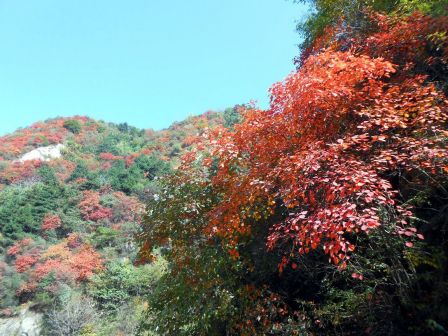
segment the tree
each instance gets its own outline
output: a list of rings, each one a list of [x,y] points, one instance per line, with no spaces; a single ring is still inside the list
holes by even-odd
[[[66,182],[80,182],[80,190],[91,189],[99,189],[100,183],[97,174],[94,172],[90,171],[87,165],[84,161],[77,161],[76,166],[72,173]]]
[[[336,45],[347,51],[352,44],[352,38],[362,38],[370,35],[375,28],[375,24],[372,24],[371,17],[371,12],[382,13],[387,13],[395,22],[405,21],[410,14],[418,12],[430,15],[425,17],[430,21],[430,16],[446,16],[448,13],[448,9],[444,0],[432,0],[426,1],[404,0],[393,1],[381,0],[361,0],[349,1],[338,0],[334,1],[324,0],[294,0],[294,2],[299,2],[308,3],[314,10],[312,14],[305,20],[297,25],[297,30],[304,36],[304,41],[301,45],[302,53],[296,60],[297,65],[302,65],[304,60],[310,55],[316,54],[323,45],[327,46]],[[419,34],[419,30],[415,30],[411,33]],[[399,20],[395,20],[398,16]]]
[[[89,293],[96,302],[101,310],[108,314],[114,314],[133,297],[138,296],[143,297],[149,295],[154,284],[158,279],[163,271],[163,259],[155,265],[149,265],[136,267],[128,263],[122,263],[116,262],[110,263],[104,271],[92,277],[92,281],[89,289]]]
[[[22,273],[26,271],[36,264],[36,263],[39,259],[40,255],[35,253],[31,253],[33,254],[27,254],[18,256],[15,261],[15,267],[18,273]]]
[[[98,192],[90,190],[85,190],[83,193],[83,198],[79,204],[79,208],[81,212],[82,217],[86,220],[97,222],[101,220],[110,218],[112,215],[112,209],[103,207],[100,203],[100,196]]]
[[[225,109],[224,114],[224,126],[228,128],[233,128],[234,125],[238,123],[242,120],[241,112],[245,110],[246,109],[244,105],[236,105],[232,108],[229,108]]]
[[[103,260],[98,252],[89,244],[83,243],[79,240],[79,236],[72,234],[61,242],[51,246],[43,253],[33,269],[33,278],[39,281],[46,277],[49,273],[54,273],[57,280],[69,282],[80,282],[88,280],[94,273],[103,270]]]
[[[159,158],[155,156],[150,156],[142,155],[137,157],[134,164],[142,171],[144,175],[147,179],[152,180],[156,177],[160,177],[171,172],[171,168],[169,163],[163,161]]]
[[[141,241],[141,259],[149,260],[152,246],[165,246],[173,270],[155,295],[155,313],[161,329],[165,334],[187,332],[198,334],[228,333],[253,334],[328,334],[405,334],[412,330],[428,333],[423,321],[433,316],[444,325],[447,316],[419,310],[417,302],[426,300],[422,292],[416,302],[409,303],[410,294],[419,282],[415,265],[432,265],[432,275],[446,270],[425,258],[434,249],[421,250],[424,224],[429,217],[438,229],[447,227],[439,219],[447,211],[441,205],[447,197],[448,152],[446,146],[448,107],[445,93],[448,45],[435,36],[445,35],[448,29],[446,17],[432,17],[416,14],[398,18],[351,8],[346,17],[321,23],[327,34],[311,38],[312,49],[304,53],[298,70],[271,87],[271,104],[268,110],[253,109],[245,111],[243,120],[232,129],[218,127],[208,133],[208,140],[186,155],[170,186],[149,206]],[[214,293],[224,289],[231,293],[232,299],[223,312],[217,308]],[[193,311],[201,318],[202,329],[194,322],[189,325],[185,316]],[[349,8],[348,2],[318,1],[333,11],[339,4]],[[208,314],[210,306],[217,309],[226,322]],[[163,315],[178,317],[176,323],[165,321]],[[363,24],[359,31],[352,32],[353,22]],[[317,16],[327,16],[326,9],[318,9]],[[374,2],[378,6],[389,6],[390,2]],[[408,321],[408,312],[419,322]],[[228,251],[224,258],[219,251]]]
[[[179,335],[213,335],[226,329],[226,319],[230,318],[232,310],[237,308],[231,297],[235,295],[233,286],[238,278],[237,272],[233,267],[228,255],[214,246],[208,245],[202,230],[206,213],[215,199],[211,189],[203,189],[201,173],[197,172],[187,178],[181,171],[163,181],[161,195],[156,195],[149,205],[150,212],[143,222],[144,231],[139,235],[141,246],[138,263],[158,260],[157,248],[161,248],[163,257],[168,259],[170,263],[167,271],[155,285],[153,293],[148,297],[149,306],[145,328],[168,335],[174,334]],[[191,315],[198,317],[192,321]]]
[[[43,231],[52,230],[59,228],[61,225],[61,220],[59,216],[57,215],[52,214],[48,213],[50,214],[45,215],[44,219],[43,219],[41,228]]]
[[[66,120],[63,125],[64,128],[75,134],[79,134],[81,131],[82,130],[82,126],[79,120],[73,119],[69,119],[71,120]]]
[[[46,328],[50,336],[72,336],[79,335],[83,328],[94,323],[98,320],[99,316],[94,303],[89,297],[73,297],[68,302],[64,302],[60,307],[55,307],[45,315]]]
[[[38,175],[43,183],[49,185],[55,186],[59,186],[60,185],[55,173],[54,169],[50,166],[46,164],[43,164],[38,170]]]

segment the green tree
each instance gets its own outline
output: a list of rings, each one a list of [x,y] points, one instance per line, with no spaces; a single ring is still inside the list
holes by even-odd
[[[123,263],[116,261],[110,263],[105,271],[93,277],[89,290],[90,295],[98,304],[100,309],[110,314],[115,313],[133,297],[145,296],[149,295],[153,286],[159,279],[163,273],[165,268],[165,262],[161,259],[151,265],[141,266],[137,267],[127,262]]]
[[[171,172],[171,168],[170,164],[166,162],[155,156],[148,156],[142,155],[137,158],[134,163],[142,172],[146,174],[146,178],[150,180],[154,179],[154,177],[159,176],[165,175]]]
[[[235,265],[220,243],[210,244],[202,232],[206,224],[207,212],[216,200],[216,195],[210,188],[204,188],[204,180],[198,176],[188,176],[192,179],[187,182],[181,172],[163,181],[161,192],[148,205],[148,215],[145,219],[142,234],[138,236],[142,247],[140,251],[140,261],[152,260],[151,255],[160,247],[162,256],[169,262],[167,271],[155,285],[152,293],[148,296],[149,308],[146,318],[142,324],[142,329],[166,335],[223,335],[230,331],[231,320],[239,313],[238,305],[243,303],[237,299],[239,289],[245,285],[241,276],[241,265]],[[168,240],[172,241],[168,246]]]
[[[93,189],[98,189],[101,184],[97,173],[90,171],[87,166],[85,162],[81,160],[77,160],[77,163],[75,169],[67,180],[67,182],[72,182],[78,179],[83,179],[86,180],[80,184],[80,190]]]
[[[238,123],[242,120],[241,112],[240,111],[245,108],[243,105],[235,105],[233,108],[229,108],[225,109],[224,114],[224,126],[228,128],[233,128],[234,125]]]
[[[77,134],[81,132],[82,126],[80,122],[78,120],[74,119],[69,119],[71,120],[66,120],[63,125],[64,128],[75,134]]]

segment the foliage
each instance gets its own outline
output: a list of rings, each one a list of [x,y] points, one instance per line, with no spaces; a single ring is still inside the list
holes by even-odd
[[[97,222],[104,219],[110,218],[112,214],[112,209],[103,207],[100,203],[100,195],[97,191],[87,190],[83,192],[83,198],[79,204],[79,208],[82,216],[85,220]]]
[[[15,268],[9,265],[5,261],[0,259],[0,308],[15,307],[18,303],[18,299],[15,295],[21,284],[22,280],[22,275],[17,273],[15,270]]]
[[[245,106],[243,105],[237,105],[232,108],[229,108],[225,109],[224,114],[224,126],[228,128],[232,128],[235,124],[238,124],[241,120],[242,119],[241,112],[245,110]]]
[[[104,271],[94,276],[89,289],[90,296],[97,302],[99,308],[109,314],[118,312],[121,307],[131,300],[132,297],[143,297],[149,295],[153,286],[163,274],[165,267],[165,262],[160,258],[154,265],[148,265],[136,267],[128,263],[120,263],[116,261],[112,262]]]
[[[231,281],[224,274],[233,272],[229,257],[222,251],[218,251],[213,248],[207,248],[206,240],[201,227],[205,222],[204,216],[213,201],[213,196],[210,189],[204,189],[200,174],[195,174],[193,178],[184,184],[186,177],[180,172],[163,183],[161,194],[156,194],[149,206],[150,211],[144,222],[144,232],[141,237],[144,241],[145,248],[140,251],[139,261],[143,262],[160,258],[151,253],[153,248],[160,247],[162,255],[171,261],[167,272],[155,286],[154,292],[149,298],[149,307],[147,315],[147,321],[142,325],[142,329],[147,329],[165,335],[189,335],[193,334],[202,335],[213,335],[223,328],[222,322],[228,315],[228,311],[233,309]],[[190,319],[193,314],[196,319]],[[168,247],[168,241],[172,242]]]
[[[146,200],[159,190],[159,178],[170,173],[179,162],[179,156],[196,145],[207,127],[222,122],[222,113],[211,112],[204,116],[191,117],[188,122],[179,123],[164,131],[141,130],[126,124],[117,125],[93,120],[86,117],[58,118],[40,122],[0,138],[0,267],[0,309],[5,314],[13,314],[21,303],[28,302],[33,309],[45,313],[62,308],[70,296],[82,293],[97,300],[101,307],[101,321],[98,325],[86,324],[80,333],[102,335],[134,333],[145,305],[142,296],[149,295],[166,268],[162,258],[153,266],[131,266],[137,254],[134,236],[139,232]],[[22,156],[33,149],[53,144],[63,144],[62,157],[45,161],[21,161]],[[116,289],[124,300],[116,300],[113,294],[114,285],[124,287]],[[132,318],[125,314],[135,314]]]
[[[446,17],[400,11],[400,4],[383,1],[356,2],[316,1],[316,13],[308,22],[309,49],[302,54],[299,69],[271,88],[271,104],[268,110],[246,109],[241,122],[228,128],[218,126],[206,134],[206,140],[185,156],[179,169],[150,204],[140,239],[140,261],[150,262],[153,247],[162,247],[171,268],[151,297],[146,330],[156,327],[164,334],[222,335],[226,334],[261,335],[330,334],[424,334],[447,325],[448,315],[423,308],[443,300],[445,280],[438,280],[425,292],[419,287],[429,279],[444,278],[444,267],[438,266],[445,257],[429,257],[434,251],[446,257],[445,207],[448,166],[447,135],[448,109],[446,95]],[[192,322],[188,315],[193,313],[200,318]],[[394,15],[375,12],[371,9],[385,11]]]
[[[81,132],[82,126],[80,122],[79,121],[74,119],[69,119],[71,120],[66,120],[63,125],[64,128],[75,134],[77,134]]]
[[[312,0],[313,13],[299,27],[305,38],[296,71],[272,86],[270,107],[264,111],[252,105],[238,105],[219,113],[209,111],[158,131],[137,129],[125,123],[116,125],[80,117],[51,119],[0,138],[0,308],[9,310],[28,300],[45,313],[48,334],[110,335],[114,334],[205,335],[405,335],[444,334],[448,328],[447,289],[448,143],[448,25],[446,1]],[[23,154],[42,145],[65,144],[62,158],[45,162],[20,160]],[[140,246],[138,252],[133,239],[136,235]]]
[[[0,218],[3,224],[0,228],[0,231],[5,239],[5,243],[10,244],[12,241],[21,239],[28,234],[39,234],[44,216],[49,213],[64,212],[68,206],[66,199],[71,197],[68,189],[59,184],[55,176],[51,174],[47,176],[42,175],[41,181],[28,186],[11,186],[4,189],[0,194]]]
[[[45,321],[48,335],[55,336],[71,336],[80,335],[84,328],[98,320],[98,314],[92,301],[86,297],[73,297],[68,302],[64,302],[60,307],[55,307],[45,315]]]
[[[44,279],[48,274],[53,273],[57,280],[66,281],[82,281],[87,279],[95,272],[103,269],[103,261],[100,256],[90,245],[83,243],[78,235],[72,234],[60,243],[50,246],[44,253],[41,247],[34,245],[30,245],[13,255],[15,260],[15,265],[17,272],[22,273],[26,271],[30,272],[29,279],[30,283]]]
[[[77,161],[74,169],[67,180],[67,182],[74,182],[79,185],[79,189],[83,190],[90,189],[98,189],[100,185],[97,173],[90,170],[86,163],[83,161]]]
[[[59,216],[58,215],[54,215],[49,213],[50,214],[45,215],[44,220],[43,218],[41,229],[45,231],[49,230],[53,230],[59,228],[61,225],[61,220]]]
[[[369,19],[368,11],[372,11],[389,14],[391,16],[397,16],[401,19],[416,11],[433,16],[440,15],[446,15],[448,11],[445,0],[427,0],[423,1],[407,0],[390,1],[386,0],[357,0],[353,1],[335,0],[294,0],[294,2],[300,2],[307,3],[312,9],[312,14],[297,25],[297,30],[304,36],[304,41],[301,45],[302,51],[302,57],[297,59],[299,62],[308,56],[314,48],[314,45],[324,40],[328,41],[336,36],[339,41],[344,40],[348,41],[354,35],[370,33],[373,27]]]

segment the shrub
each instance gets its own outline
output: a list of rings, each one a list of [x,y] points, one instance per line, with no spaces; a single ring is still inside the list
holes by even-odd
[[[79,134],[81,131],[82,127],[81,123],[78,120],[72,119],[68,120],[66,120],[63,125],[64,128],[75,134]]]

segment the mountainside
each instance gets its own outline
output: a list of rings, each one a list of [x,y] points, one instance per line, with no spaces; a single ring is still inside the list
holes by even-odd
[[[18,314],[20,304],[27,303],[34,311],[46,313],[44,321],[52,325],[53,334],[69,334],[62,322],[61,314],[75,315],[70,328],[76,328],[79,319],[85,319],[92,324],[99,314],[90,313],[84,302],[94,302],[102,308],[105,329],[103,334],[133,334],[139,311],[144,303],[142,297],[151,290],[151,285],[164,270],[163,259],[151,266],[132,266],[137,253],[133,237],[140,231],[140,225],[146,200],[158,192],[158,178],[173,171],[179,163],[181,155],[193,147],[208,128],[225,123],[224,113],[208,112],[202,115],[189,118],[161,131],[141,130],[126,124],[111,124],[84,117],[58,118],[40,122],[0,138],[0,314],[6,317]],[[51,314],[54,308],[69,298],[79,297],[67,311]],[[229,109],[226,115],[234,111]]]

